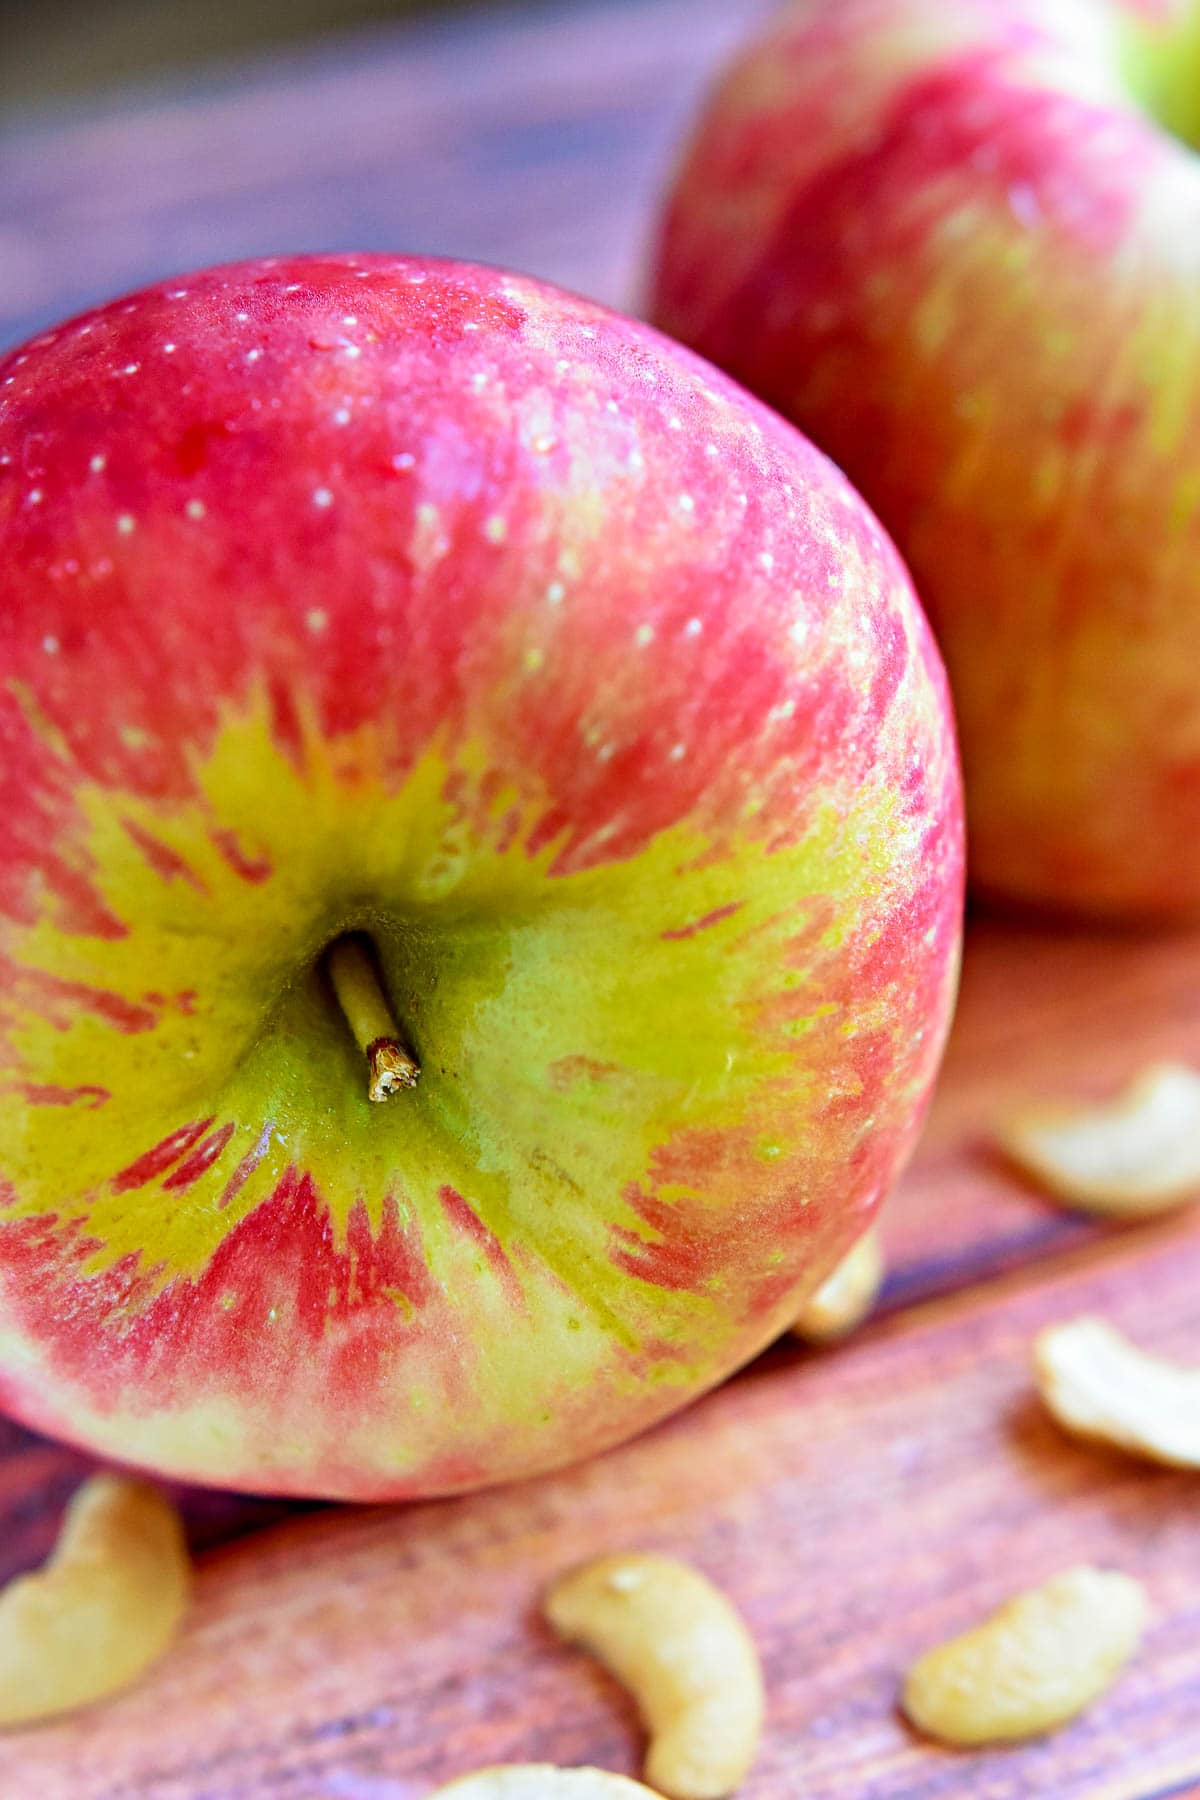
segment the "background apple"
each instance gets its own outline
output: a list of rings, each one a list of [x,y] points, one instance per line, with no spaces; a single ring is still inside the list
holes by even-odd
[[[808,0],[789,9],[729,74],[699,125],[665,221],[656,276],[655,317],[794,418],[841,464],[879,512],[909,563],[946,657],[963,745],[973,883],[1000,895],[1105,914],[1159,914],[1200,908],[1200,164],[1186,140],[1200,144],[1200,6],[1192,0]]]
[[[49,332],[0,365],[0,1393],[17,1416],[115,1456],[225,1485],[364,1498],[450,1491],[551,1466],[629,1435],[712,1383],[771,1339],[862,1229],[909,1146],[940,1054],[957,962],[961,874],[959,785],[942,668],[899,560],[847,483],[788,427],[656,333],[529,281],[456,264],[332,256],[231,267],[172,281]],[[352,985],[370,960],[420,1080],[374,1106],[361,1047],[379,1015]]]

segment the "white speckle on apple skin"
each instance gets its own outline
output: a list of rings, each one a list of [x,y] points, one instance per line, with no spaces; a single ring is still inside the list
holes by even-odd
[[[332,506],[334,497],[329,487],[319,486],[312,492],[312,503],[320,509],[327,509]]]
[[[132,515],[126,513],[118,516],[116,522],[116,530],[120,536],[131,536],[136,528],[136,522]]]
[[[206,514],[206,508],[204,502],[197,498],[192,498],[187,501],[184,509],[187,516],[193,520],[199,520],[204,518]]]

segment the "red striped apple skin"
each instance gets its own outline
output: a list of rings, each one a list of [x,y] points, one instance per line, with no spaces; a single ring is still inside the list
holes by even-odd
[[[656,332],[523,278],[421,259],[312,257],[218,269],[164,284],[46,333],[0,366],[0,1395],[26,1422],[167,1474],[260,1490],[366,1498],[435,1494],[528,1474],[613,1444],[682,1405],[770,1341],[871,1216],[910,1148],[939,1060],[957,971],[962,877],[960,787],[943,671],[900,559],[848,483],[788,426]],[[325,971],[324,950],[345,932],[366,933],[420,1082],[379,1106]]]
[[[1200,274],[1200,160],[1151,114],[1200,143],[1200,10],[1180,0],[807,0],[788,9],[727,73],[698,123],[663,222],[653,286],[655,319],[775,404],[834,457],[877,510],[909,564],[947,661],[964,754],[972,884],[991,895],[1053,909],[1127,918],[1200,912]]]

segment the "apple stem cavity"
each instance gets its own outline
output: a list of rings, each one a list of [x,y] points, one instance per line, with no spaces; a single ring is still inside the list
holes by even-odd
[[[383,988],[381,977],[366,939],[352,934],[337,938],[326,952],[325,965],[335,994],[353,1034],[368,1063],[368,1098],[373,1102],[383,1102],[398,1090],[415,1088],[421,1068],[400,1041],[397,1025]]]

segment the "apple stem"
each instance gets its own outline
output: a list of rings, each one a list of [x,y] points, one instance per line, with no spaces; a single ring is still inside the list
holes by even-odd
[[[331,984],[355,1039],[368,1061],[368,1098],[381,1103],[397,1090],[415,1088],[420,1074],[419,1065],[401,1043],[396,1022],[384,992],[378,970],[364,940],[351,934],[337,938],[326,953],[326,966]]]

